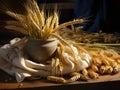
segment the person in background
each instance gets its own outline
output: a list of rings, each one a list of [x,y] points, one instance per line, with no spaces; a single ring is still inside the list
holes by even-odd
[[[89,20],[89,21],[83,24],[82,23],[83,29],[84,30],[89,33],[94,32],[96,32],[100,30],[104,31],[106,28],[106,0],[75,0],[75,4],[74,13],[75,19],[79,18],[83,18]]]

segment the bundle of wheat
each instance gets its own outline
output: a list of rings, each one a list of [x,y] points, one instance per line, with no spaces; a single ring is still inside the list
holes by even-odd
[[[59,12],[57,8],[57,6],[55,6],[55,8],[53,12],[51,11],[53,10],[47,12],[48,14],[44,13],[46,12],[44,7],[44,5],[42,9],[39,9],[39,7],[36,2],[35,0],[31,0],[26,4],[22,6],[24,6],[27,13],[28,14],[21,14],[14,11],[10,8],[6,6],[6,8],[3,4],[3,7],[2,12],[5,13],[15,19],[15,20],[6,21],[6,25],[5,28],[17,31],[27,35],[31,37],[31,38],[38,39],[42,39],[44,40],[50,38],[50,34],[53,33],[54,33],[58,30],[61,30],[59,29],[66,27],[64,26],[68,26],[72,24],[82,23],[86,20],[81,19],[75,20],[65,23],[59,25]],[[24,13],[25,12],[20,9],[17,9],[20,11]]]

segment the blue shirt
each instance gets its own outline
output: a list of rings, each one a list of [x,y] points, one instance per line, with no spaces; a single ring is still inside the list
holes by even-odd
[[[89,21],[83,24],[80,25],[84,26],[83,30],[86,30],[84,31],[91,33],[89,32],[94,32],[105,28],[106,26],[106,0],[75,0],[75,7],[74,14],[76,19],[79,18],[84,18],[88,20],[89,20]]]

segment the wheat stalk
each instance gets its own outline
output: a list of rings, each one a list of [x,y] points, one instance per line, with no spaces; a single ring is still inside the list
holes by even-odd
[[[44,40],[50,38],[51,33],[55,33],[57,31],[70,25],[72,25],[85,22],[85,20],[84,19],[80,19],[71,21],[65,23],[59,24],[59,15],[58,10],[56,5],[55,8],[53,12],[48,11],[48,16],[45,12],[44,6],[40,11],[39,5],[38,7],[36,0],[30,0],[27,4],[23,5],[25,8],[27,12],[27,14],[20,14],[16,12],[13,12],[10,8],[6,7],[3,4],[3,6],[5,13],[15,19],[15,22],[14,20],[10,21],[7,21],[6,24],[5,28],[14,30],[20,32],[24,34],[26,34],[32,38],[35,39],[42,39]],[[24,12],[21,10],[20,8],[21,12]]]

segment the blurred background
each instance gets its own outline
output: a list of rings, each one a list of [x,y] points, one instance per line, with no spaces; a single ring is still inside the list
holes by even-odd
[[[105,0],[106,2],[106,30],[103,31],[109,33],[120,32],[120,27],[119,23],[120,19],[120,12],[119,14],[120,8],[120,1],[118,0]],[[39,4],[41,4],[45,3],[49,5],[53,5],[53,4],[57,3],[59,7],[61,12],[60,19],[60,23],[62,23],[68,21],[73,20],[75,16],[74,12],[76,5],[75,7],[76,3],[75,5],[75,0],[37,0]]]

